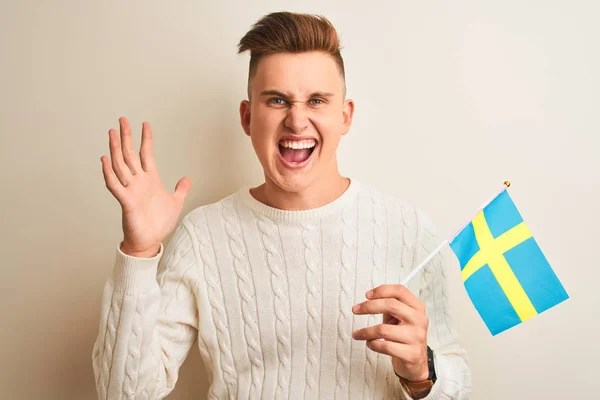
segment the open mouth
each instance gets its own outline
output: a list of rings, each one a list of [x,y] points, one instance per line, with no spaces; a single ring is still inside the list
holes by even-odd
[[[293,166],[300,166],[309,160],[317,145],[317,141],[315,139],[293,140],[285,139],[280,141],[278,145],[280,154],[284,161]]]

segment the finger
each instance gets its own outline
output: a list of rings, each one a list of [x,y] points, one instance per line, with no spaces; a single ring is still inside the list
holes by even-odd
[[[183,202],[187,196],[190,190],[191,186],[191,180],[189,177],[185,177],[181,179],[180,179],[178,183],[176,185],[175,191],[173,195],[178,201]]]
[[[409,306],[417,310],[425,311],[425,306],[423,302],[409,290],[406,286],[398,284],[383,284],[371,290],[372,294],[370,296],[368,291],[367,294],[367,298],[373,299],[382,298],[387,298],[392,297]]]
[[[143,122],[142,125],[142,139],[141,143],[140,152],[141,164],[144,171],[149,172],[154,171],[156,167],[155,161],[153,153],[153,141],[152,132],[150,124]]]
[[[405,326],[385,324],[381,324],[377,325],[371,326],[354,331],[352,335],[353,339],[358,340],[369,340],[382,339],[400,343],[406,343],[406,344],[414,342],[411,337],[416,335],[410,333],[411,331]]]
[[[115,176],[114,172],[112,168],[109,160],[107,156],[102,156],[101,159],[102,166],[102,170],[105,182],[107,188],[120,203],[122,199],[124,194],[124,188]]]
[[[112,168],[122,185],[126,187],[131,180],[132,176],[131,172],[125,163],[123,157],[120,140],[118,134],[115,129],[109,129],[109,144],[112,166]]]
[[[413,348],[416,346],[391,341],[374,339],[376,340],[372,340],[366,341],[366,346],[370,349],[375,352],[392,356],[397,357],[404,360],[407,359],[412,359],[417,351]]]
[[[356,314],[389,314],[404,323],[412,323],[418,321],[418,312],[414,309],[394,298],[384,298],[380,299],[368,300],[354,306],[352,310]]]
[[[141,165],[134,148],[133,139],[130,128],[128,120],[124,117],[119,119],[120,127],[120,133],[124,160],[133,175],[139,173],[141,169]]]

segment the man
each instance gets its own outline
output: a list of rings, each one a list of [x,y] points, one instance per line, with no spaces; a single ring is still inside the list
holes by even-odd
[[[240,103],[240,118],[243,129],[249,137],[264,171],[265,183],[255,188],[245,188],[216,203],[197,208],[185,216],[165,249],[161,242],[175,228],[191,183],[188,177],[179,181],[172,195],[162,185],[153,159],[151,127],[143,123],[140,157],[135,156],[128,120],[120,118],[120,138],[115,129],[109,130],[111,158],[101,157],[106,186],[122,205],[124,239],[117,250],[113,273],[105,286],[99,334],[92,354],[99,398],[163,398],[174,388],[180,366],[196,341],[208,370],[210,399],[357,399],[388,398],[467,399],[470,392],[470,370],[448,315],[443,260],[438,256],[404,288],[398,283],[436,247],[432,225],[422,212],[380,194],[376,189],[339,175],[336,152],[341,136],[350,130],[354,109],[353,101],[345,98],[344,67],[336,31],[327,19],[315,16],[282,12],[264,16],[239,42],[239,52],[251,51],[247,99]]]

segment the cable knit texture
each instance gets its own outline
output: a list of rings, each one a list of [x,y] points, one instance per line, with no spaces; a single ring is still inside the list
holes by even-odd
[[[437,241],[432,223],[423,212],[353,180],[347,191],[333,202],[315,209],[300,211],[277,210],[260,203],[251,196],[247,187],[216,203],[197,208],[185,216],[167,245],[154,258],[142,259],[123,254],[117,245],[114,267],[103,292],[99,330],[92,356],[98,399],[159,399],[167,396],[177,383],[179,368],[195,343],[206,366],[210,386],[207,393],[209,399],[408,399],[393,372],[390,357],[373,352],[351,337],[353,330],[381,323],[381,315],[353,315],[352,305],[365,300],[365,291],[384,283],[398,283],[436,247]],[[437,381],[427,400],[468,400],[471,390],[471,376],[466,353],[461,347],[449,315],[444,262],[439,254],[409,283],[408,288],[426,304],[429,321],[428,343],[434,349]]]
[[[321,309],[322,301],[321,290],[321,268],[319,247],[317,225],[313,223],[303,223],[303,228],[302,235],[304,246],[304,254],[306,267],[306,282],[307,294],[306,298],[307,322],[307,352],[306,375],[306,385],[304,394],[304,398],[318,398],[320,371],[320,359],[322,348],[320,337],[322,324]]]
[[[283,266],[281,252],[278,243],[278,229],[275,223],[265,216],[261,215],[258,218],[258,223],[261,233],[262,239],[266,253],[267,264],[270,270],[270,289],[273,294],[273,300],[272,307],[275,313],[275,331],[277,339],[278,371],[278,378],[276,392],[276,398],[282,398],[289,397],[289,384],[291,376],[291,337],[290,310],[288,282]]]

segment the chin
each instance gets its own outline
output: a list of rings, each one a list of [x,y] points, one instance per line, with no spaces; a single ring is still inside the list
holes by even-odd
[[[282,174],[278,171],[270,177],[271,181],[282,190],[286,192],[293,193],[303,192],[309,188],[313,184],[314,180],[313,174],[307,173],[307,171],[296,171],[292,172],[288,171],[284,174]]]

